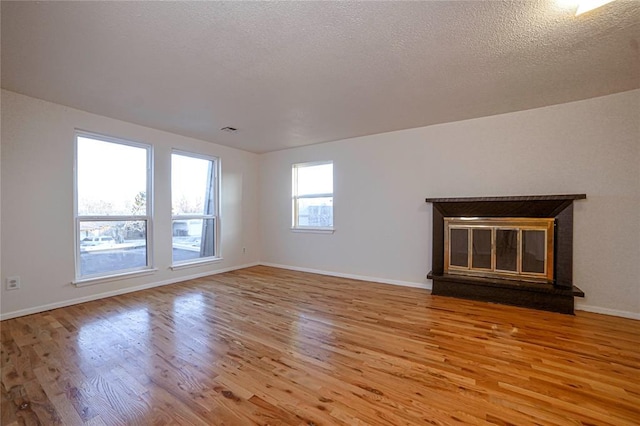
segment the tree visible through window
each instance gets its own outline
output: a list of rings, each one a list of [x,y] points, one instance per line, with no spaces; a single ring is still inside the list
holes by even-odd
[[[304,229],[333,229],[333,162],[317,162],[311,163],[294,164],[292,169],[293,179],[293,228]]]
[[[77,243],[76,258],[76,279],[84,279],[105,276],[150,268],[151,255],[148,242],[149,231],[151,227],[150,200],[150,174],[151,146],[117,139],[77,132],[76,137],[75,215]]]
[[[172,193],[172,248],[174,264],[188,263],[204,259],[218,257],[219,248],[217,242],[218,211],[217,200],[217,158],[209,157],[175,151],[172,155],[171,187]]]

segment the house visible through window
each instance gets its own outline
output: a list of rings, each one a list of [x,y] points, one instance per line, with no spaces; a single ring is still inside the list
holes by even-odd
[[[333,162],[317,162],[311,163],[294,164],[292,169],[293,179],[293,229],[308,229],[329,230],[333,229]]]
[[[151,256],[149,239],[151,227],[151,146],[113,138],[78,132],[76,138],[75,210],[76,243],[76,279],[80,280],[149,269],[151,264]]]
[[[217,177],[218,159],[186,153],[173,151],[171,165],[172,217],[172,247],[174,265],[190,263],[219,257],[218,236],[219,219],[218,214]]]

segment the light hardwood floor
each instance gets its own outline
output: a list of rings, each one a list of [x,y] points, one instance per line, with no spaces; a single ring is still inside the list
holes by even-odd
[[[210,425],[355,425],[448,424],[640,425],[640,321],[580,312],[573,316],[432,296],[428,291],[261,267],[255,267],[14,319],[2,322],[2,425],[25,424],[101,425],[160,424]]]

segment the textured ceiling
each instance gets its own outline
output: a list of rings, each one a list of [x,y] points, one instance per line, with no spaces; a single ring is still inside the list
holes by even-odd
[[[523,1],[315,2],[1,2],[2,88],[109,117],[255,152],[263,152],[359,136],[533,108],[640,88],[640,2],[620,0],[576,18],[570,8],[560,8],[554,0]],[[224,125],[239,128],[235,135],[219,131]]]

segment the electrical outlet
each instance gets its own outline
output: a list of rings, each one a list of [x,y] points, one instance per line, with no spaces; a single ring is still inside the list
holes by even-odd
[[[6,280],[6,290],[15,290],[20,288],[20,277],[18,276],[15,276],[11,277],[7,277]]]

